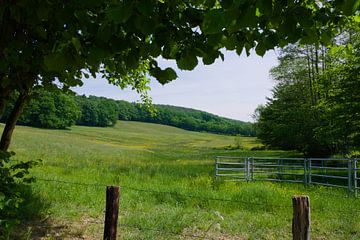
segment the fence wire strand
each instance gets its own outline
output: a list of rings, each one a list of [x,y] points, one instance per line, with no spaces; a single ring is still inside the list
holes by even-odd
[[[37,181],[51,182],[55,182],[64,184],[77,185],[86,186],[101,187],[105,187],[109,186],[109,185],[94,183],[75,182],[67,181],[64,180],[50,179],[36,178]]]
[[[144,189],[138,188],[122,185],[120,185],[120,189],[130,190],[133,191],[140,192],[153,193],[160,194],[175,195],[177,196],[190,198],[203,200],[216,201],[228,202],[237,203],[241,203],[249,205],[263,206],[281,208],[290,208],[293,206],[287,205],[272,204],[266,203],[259,203],[241,200],[226,199],[224,198],[207,197],[189,194],[185,194],[169,191],[162,191],[150,189]],[[37,180],[49,182],[54,182],[68,184],[87,186],[105,187],[109,185],[101,184],[87,183],[75,182],[53,179],[37,179]]]
[[[217,201],[227,202],[240,203],[254,205],[261,206],[265,206],[281,208],[288,208],[292,206],[290,206],[273,204],[263,203],[258,203],[240,200],[225,199],[223,198],[205,197],[196,195],[188,194],[184,194],[175,192],[167,191],[161,191],[149,189],[143,189],[125,186],[120,187],[126,190],[126,189],[139,192],[144,192],[153,193],[164,194],[175,195],[184,197],[193,198],[204,200]]]
[[[139,192],[174,195],[182,197],[191,198],[209,201],[216,201],[236,203],[240,203],[248,205],[253,205],[257,206],[270,207],[288,209],[293,207],[289,205],[284,205],[265,203],[259,203],[242,200],[200,196],[191,194],[187,194],[170,191],[163,191],[151,189],[146,189],[133,187],[124,185],[122,186],[120,185],[121,190],[126,190]],[[207,237],[207,232],[198,235],[196,234],[188,234],[183,232],[181,233],[174,231],[130,224],[122,223],[121,224],[119,220],[117,227],[136,229],[141,232],[148,231],[157,232],[161,234],[168,235],[183,237],[186,237],[194,239],[203,239]],[[38,181],[53,182],[63,184],[67,184],[83,186],[95,187],[99,187],[103,188],[109,185],[98,183],[93,183],[75,182],[63,180],[55,179],[49,179],[37,178]],[[74,221],[73,223],[82,224],[93,224],[100,225],[104,224],[104,221],[88,220],[82,220],[77,222]],[[52,227],[67,227],[66,223],[67,224],[72,222],[70,221],[65,221],[64,224],[58,225],[57,226],[45,224],[33,225],[33,227],[45,228]],[[360,210],[356,210],[354,209],[347,211],[343,209],[339,209],[335,212],[346,214],[360,213]],[[325,211],[334,211],[334,209],[325,209],[313,207],[312,206],[311,211],[317,213],[322,213]],[[128,210],[124,209],[125,211],[131,213],[135,210]],[[120,209],[119,217],[124,216]]]
[[[174,195],[184,197],[203,200],[216,201],[247,204],[250,205],[270,207],[286,209],[293,208],[289,205],[284,205],[264,203],[248,202],[250,201],[239,200],[227,199],[223,198],[207,197],[189,194],[184,194],[175,192],[167,191],[162,191],[150,189],[145,189],[132,187],[124,185],[119,187],[123,190],[129,190],[139,192],[162,194]],[[55,182],[63,184],[67,184],[85,186],[106,187],[110,185],[95,183],[90,183],[76,182],[54,179],[48,179],[36,178],[40,181],[51,182]],[[342,210],[338,210],[336,211],[345,214],[356,213],[360,213],[360,210],[352,209],[351,212]],[[318,210],[313,207],[311,211],[316,212],[331,211],[329,210]],[[340,195],[330,194],[328,195],[339,196],[340,198]],[[330,210],[333,211],[333,209]]]

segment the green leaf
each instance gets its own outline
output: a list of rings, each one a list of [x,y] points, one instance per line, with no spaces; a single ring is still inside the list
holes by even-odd
[[[12,81],[8,77],[4,77],[1,79],[0,86],[4,88],[10,85]]]
[[[221,6],[225,9],[227,9],[231,7],[233,3],[233,0],[221,0],[220,5],[221,3]]]
[[[301,26],[301,27],[305,28],[309,28],[313,26],[314,26],[314,20],[312,15],[312,11],[311,10],[304,7],[298,7],[296,10],[296,14],[303,17],[299,18],[297,18],[298,21]]]
[[[5,198],[5,194],[2,192],[0,192],[0,201],[3,201]]]
[[[202,60],[203,62],[203,64],[208,65],[210,65],[214,63],[216,59],[216,57],[214,57],[211,55],[208,55],[204,56]]]
[[[156,42],[153,42],[149,45],[147,45],[148,50],[151,56],[156,57],[157,57],[161,54],[161,50],[160,46],[157,45]]]
[[[73,37],[71,41],[77,52],[80,52],[81,50],[81,44],[79,39],[75,37]]]
[[[360,16],[359,15],[355,15],[357,16],[354,16],[354,20],[356,23],[360,23]]]
[[[150,19],[151,18],[139,16],[137,17],[136,18],[135,25],[137,29],[138,29],[145,35],[147,35],[153,33],[155,29],[157,24]]]
[[[261,14],[266,14],[270,15],[272,11],[272,0],[257,0],[256,4]]]
[[[126,66],[130,69],[136,69],[139,65],[139,59],[133,54],[131,53],[127,55],[126,60]]]
[[[48,18],[49,12],[51,8],[47,5],[45,1],[44,2],[40,7],[36,8],[36,12],[37,16],[41,19],[43,19],[47,20]]]
[[[205,1],[204,5],[209,8],[215,7],[214,6],[216,2],[216,0],[205,0]]]
[[[171,68],[167,68],[163,70],[158,67],[155,68],[151,70],[151,75],[155,77],[161,84],[165,84],[171,81],[176,79],[178,77],[175,71]]]
[[[226,37],[224,35],[222,42],[224,46],[225,46],[227,50],[234,50],[236,47],[238,41],[235,35],[230,35],[232,36]]]
[[[203,22],[201,26],[201,29],[204,33],[209,34],[215,34],[221,32],[222,30],[225,26],[225,17],[222,9],[215,9],[211,10],[205,14]]]
[[[240,42],[236,47],[236,52],[238,56],[241,56],[242,50],[243,52],[244,44],[245,43]]]
[[[225,58],[223,53],[221,52],[219,52],[219,55],[222,60],[223,62]]]
[[[221,33],[217,33],[219,34],[212,34],[208,36],[208,44],[212,46],[217,46],[221,41],[223,37],[223,34]]]
[[[21,13],[17,5],[13,4],[12,5],[10,8],[11,17],[13,17],[19,24],[21,20]]]
[[[264,56],[265,53],[267,49],[266,48],[266,47],[263,42],[259,42],[256,47],[255,49],[256,53],[260,56]]]
[[[344,0],[341,7],[344,13],[344,14],[349,16],[353,14],[354,12],[355,14],[355,11],[359,9],[360,4],[360,0],[346,0],[345,2]]]
[[[164,45],[163,52],[163,57],[167,59],[173,59],[175,58],[178,51],[179,47],[177,43],[173,41],[171,41],[169,42]]]
[[[145,15],[150,16],[153,12],[154,8],[154,4],[153,4],[149,1],[140,1],[138,5],[137,6],[137,10],[138,8],[139,12]]]
[[[178,68],[184,70],[192,70],[197,66],[198,62],[197,58],[195,54],[186,53],[180,58],[176,60]]]
[[[217,51],[208,51],[207,50],[206,55],[204,55],[202,60],[205,65],[209,65],[215,62],[215,61],[218,57],[219,55]]]
[[[84,73],[83,71],[83,76],[87,79],[89,79],[90,75],[88,73]]]
[[[43,27],[38,26],[38,27],[35,28],[36,32],[41,38],[46,39],[47,37],[47,33]]]
[[[245,45],[246,54],[248,58],[250,55],[250,50],[251,50],[253,46],[251,44],[247,43]]]
[[[108,24],[102,24],[98,30],[97,34],[96,35],[96,39],[100,40],[104,42],[107,42],[110,38],[112,34],[112,30],[110,25]]]
[[[24,172],[19,172],[15,174],[14,177],[18,178],[22,178],[24,176]]]
[[[3,19],[3,15],[6,7],[3,5],[4,6],[0,6],[0,19]],[[0,22],[1,22],[1,21],[0,20]]]
[[[239,18],[237,21],[237,26],[242,27],[256,27],[257,23],[256,12],[256,8],[252,6],[244,8],[244,9]]]
[[[112,7],[106,11],[106,15],[108,19],[115,22],[116,23],[125,23],[130,17],[133,12],[133,8],[131,3],[127,2],[128,3],[119,3],[116,7]]]
[[[302,38],[300,42],[300,43],[305,44],[311,44],[317,41],[318,37],[318,33],[317,33],[316,29],[312,28],[309,28],[305,29],[305,34]]]
[[[44,64],[47,70],[50,71],[59,71],[63,70],[66,66],[67,62],[67,60],[65,56],[59,53],[55,53],[55,54],[48,55],[44,57]]]
[[[276,33],[272,32],[270,32],[266,34],[261,36],[260,38],[262,41],[266,49],[266,50],[273,49],[274,49],[274,47],[278,45],[279,41],[279,39]]]
[[[332,33],[329,31],[323,31],[325,32],[321,33],[320,39],[323,44],[325,45],[329,45],[331,42],[333,38]]]

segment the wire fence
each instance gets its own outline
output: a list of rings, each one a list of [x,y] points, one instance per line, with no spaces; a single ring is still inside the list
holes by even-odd
[[[284,208],[290,208],[293,206],[287,205],[283,205],[267,203],[260,203],[242,200],[235,199],[231,199],[212,197],[208,197],[191,194],[188,194],[180,193],[177,191],[163,191],[151,189],[147,189],[132,187],[124,185],[120,185],[121,190],[127,190],[139,192],[153,193],[160,194],[174,195],[182,197],[210,201],[218,201],[223,202],[240,203],[248,205],[264,206],[265,205],[269,207]],[[89,183],[75,182],[53,179],[46,179],[38,178],[36,179],[40,181],[53,182],[65,184],[69,184],[83,186],[105,187],[110,186],[105,184]]]
[[[254,202],[236,199],[232,199],[215,197],[200,196],[198,195],[187,193],[180,193],[176,191],[164,191],[160,190],[139,188],[125,185],[121,185],[120,188],[122,192],[127,191],[133,191],[141,193],[146,193],[166,195],[173,195],[185,198],[197,199],[201,201],[215,201],[219,202],[239,204],[239,203],[243,204],[247,206],[251,205],[256,206],[264,206],[270,208],[279,209],[289,209],[289,210],[293,207],[289,205],[285,205],[266,203]],[[118,224],[118,228],[125,228],[136,229],[142,232],[157,232],[162,235],[184,237],[192,239],[203,239],[207,236],[207,232],[203,232],[200,234],[190,234],[182,232],[174,231],[167,229],[144,226],[126,223],[121,223],[121,213],[125,210],[120,210],[120,220]],[[37,181],[52,182],[58,184],[62,184],[82,186],[98,188],[104,188],[108,186],[107,184],[92,183],[88,183],[71,181],[56,179],[51,179],[37,178]],[[89,224],[93,224],[100,225],[104,224],[104,221],[97,221],[87,220],[81,223]],[[50,227],[47,225],[35,225],[38,227]],[[132,208],[129,212],[134,212]]]
[[[164,191],[152,189],[148,189],[133,187],[125,185],[120,185],[121,191],[127,190],[131,191],[140,192],[160,194],[173,195],[182,197],[187,198],[197,199],[207,201],[213,201],[233,203],[240,203],[245,205],[262,206],[270,207],[278,209],[292,209],[291,205],[266,203],[262,202],[254,202],[245,200],[233,199],[214,197],[210,197],[202,196],[186,193],[181,193],[177,191]],[[110,184],[88,183],[68,181],[55,179],[50,179],[36,178],[36,180],[40,181],[74,185],[83,186],[87,186],[99,188],[106,188]],[[343,196],[339,194],[325,193],[324,194],[334,197],[343,198]],[[337,209],[338,212],[349,213],[349,208],[345,208],[348,210],[341,210]],[[360,213],[360,210],[352,209],[351,208],[351,212]],[[312,211],[317,211],[317,209],[313,207]],[[324,212],[324,209],[320,210]],[[329,211],[334,209],[328,209]],[[134,211],[133,209],[130,211]]]
[[[121,191],[133,191],[141,193],[146,193],[168,195],[173,195],[180,196],[185,198],[189,198],[196,199],[203,201],[214,201],[228,203],[233,203],[237,204],[240,203],[246,206],[252,205],[255,206],[261,206],[274,209],[287,209],[291,210],[293,206],[285,204],[276,204],[265,202],[261,202],[249,201],[238,199],[223,198],[210,196],[202,196],[194,194],[188,193],[182,193],[175,191],[164,191],[155,189],[151,189],[139,188],[131,186],[124,185],[120,185]],[[157,232],[163,235],[185,237],[192,239],[205,239],[207,232],[203,232],[200,234],[190,234],[182,232],[169,230],[169,229],[160,228],[145,226],[127,223],[123,223],[121,219],[121,210],[120,213],[120,220],[117,227],[122,228],[136,229],[141,232]],[[37,178],[37,181],[50,182],[61,184],[65,184],[83,186],[98,188],[106,188],[109,184],[95,183],[89,183],[69,181],[60,179],[51,179]],[[336,209],[336,213],[337,212],[344,214],[350,214],[359,213],[360,215],[360,210],[353,209],[350,211],[347,209]],[[85,225],[92,224],[100,225],[104,224],[104,221],[91,220],[82,221]],[[311,211],[314,212],[318,211],[322,213],[325,211],[334,211],[334,209],[326,209],[322,208],[318,210],[314,205]],[[135,208],[128,211],[131,212],[135,212]],[[44,228],[49,227],[48,225],[43,225]],[[41,225],[36,225],[37,227],[41,227]],[[142,209],[140,212],[143,213]]]

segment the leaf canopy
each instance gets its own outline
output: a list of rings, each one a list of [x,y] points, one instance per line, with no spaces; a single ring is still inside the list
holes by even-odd
[[[94,76],[99,72],[112,83],[120,83],[128,74],[140,77],[131,81],[125,80],[121,87],[129,86],[136,88],[145,85],[140,83],[148,72],[162,84],[173,80],[177,77],[175,71],[169,68],[162,70],[155,64],[144,64],[144,62],[156,63],[159,56],[175,60],[180,69],[191,70],[197,66],[199,58],[206,64],[211,64],[218,58],[223,56],[220,51],[224,47],[229,50],[234,50],[240,55],[244,47],[248,55],[253,47],[260,56],[270,49],[299,41],[308,43],[325,42],[333,36],[337,27],[342,25],[346,17],[355,13],[359,7],[359,1],[318,1],[314,0],[304,1],[230,0],[217,1],[213,0],[165,0],[161,1],[155,0],[138,1],[124,0],[117,1],[101,0],[48,1],[4,0],[0,7],[0,56],[1,60],[0,67],[1,90],[22,91],[38,84],[45,86],[53,86],[60,83],[60,87],[65,89],[82,84],[83,77],[90,73]]]

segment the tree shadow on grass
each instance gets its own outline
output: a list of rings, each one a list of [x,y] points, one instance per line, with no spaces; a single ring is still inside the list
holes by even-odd
[[[51,219],[49,215],[48,210],[50,206],[50,203],[45,201],[39,194],[34,191],[30,185],[24,185],[19,187],[22,196],[24,200],[16,211],[16,219],[19,219],[20,221],[12,230],[9,239],[25,240],[30,239],[34,239],[38,240],[43,239],[64,239],[64,237],[72,239],[82,239],[80,232],[72,232],[67,224],[54,223]]]

